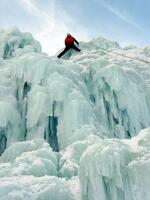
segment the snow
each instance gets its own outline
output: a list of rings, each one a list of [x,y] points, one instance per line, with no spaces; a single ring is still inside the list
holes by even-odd
[[[30,141],[13,143],[10,147],[7,148],[0,158],[0,177],[10,176],[19,175],[33,175],[39,177],[47,175],[57,175],[57,171],[58,159],[56,154],[50,149],[48,144],[43,141],[45,140],[37,139],[36,140],[32,140]]]
[[[58,177],[46,176],[38,178],[33,176],[28,176],[18,177],[14,176],[14,177],[5,178],[1,178],[0,181],[0,189],[1,199],[4,200],[11,200],[9,199],[16,200],[23,200],[21,199],[28,200],[61,200],[59,199],[68,200],[75,200],[72,193],[71,193],[65,180],[63,179],[59,179]]]
[[[150,50],[149,46],[143,48],[138,48],[134,45],[129,45],[122,49],[117,42],[109,41],[103,38],[98,38],[86,43],[80,42],[81,53],[70,51],[61,60],[54,57],[50,57],[42,52],[39,42],[34,39],[30,33],[22,33],[16,28],[6,31],[0,31],[0,193],[1,199],[8,200],[12,199],[17,200],[29,199],[34,200],[58,200],[142,200],[149,200],[150,195],[149,191],[150,185],[150,152],[150,75],[149,64],[141,60],[149,61]]]

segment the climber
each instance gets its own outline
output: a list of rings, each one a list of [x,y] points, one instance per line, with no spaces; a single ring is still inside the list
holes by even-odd
[[[79,43],[75,38],[70,35],[72,34],[67,33],[67,37],[65,39],[65,46],[66,46],[64,50],[57,56],[59,58],[63,56],[69,49],[73,49],[79,52],[82,51],[77,47],[75,46],[74,41],[78,46]]]

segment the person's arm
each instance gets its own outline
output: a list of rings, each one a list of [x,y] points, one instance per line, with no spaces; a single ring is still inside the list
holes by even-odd
[[[79,43],[74,37],[74,41],[78,46]]]

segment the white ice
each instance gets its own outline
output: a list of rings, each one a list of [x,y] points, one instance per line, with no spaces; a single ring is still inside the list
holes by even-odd
[[[149,191],[150,185],[150,172],[149,168],[150,162],[149,150],[150,142],[150,95],[150,64],[141,60],[149,61],[150,47],[138,48],[134,45],[129,45],[123,48],[118,43],[102,38],[98,38],[86,43],[80,42],[81,53],[71,51],[66,54],[63,59],[57,59],[57,57],[50,57],[42,52],[39,42],[34,39],[30,33],[21,33],[17,28],[6,31],[0,31],[0,156],[0,195],[2,200],[21,200],[25,199],[38,200],[61,200],[150,200],[150,195]]]
[[[82,199],[85,200],[88,198],[90,200],[129,200],[127,199],[134,200],[148,200],[150,196],[150,190],[149,192],[150,182],[150,171],[149,167],[150,161],[150,129],[145,129],[139,133],[139,135],[134,137],[130,140],[105,139],[96,144],[87,148],[87,149],[82,155],[80,162],[80,178],[82,189]]]

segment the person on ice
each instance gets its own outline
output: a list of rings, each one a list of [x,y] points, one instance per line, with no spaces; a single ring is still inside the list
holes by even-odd
[[[82,51],[77,47],[76,47],[74,43],[76,43],[78,46],[79,43],[75,38],[71,36],[72,35],[68,33],[66,38],[65,39],[65,46],[66,46],[64,50],[57,56],[59,58],[63,56],[69,49],[73,49],[79,52]]]

